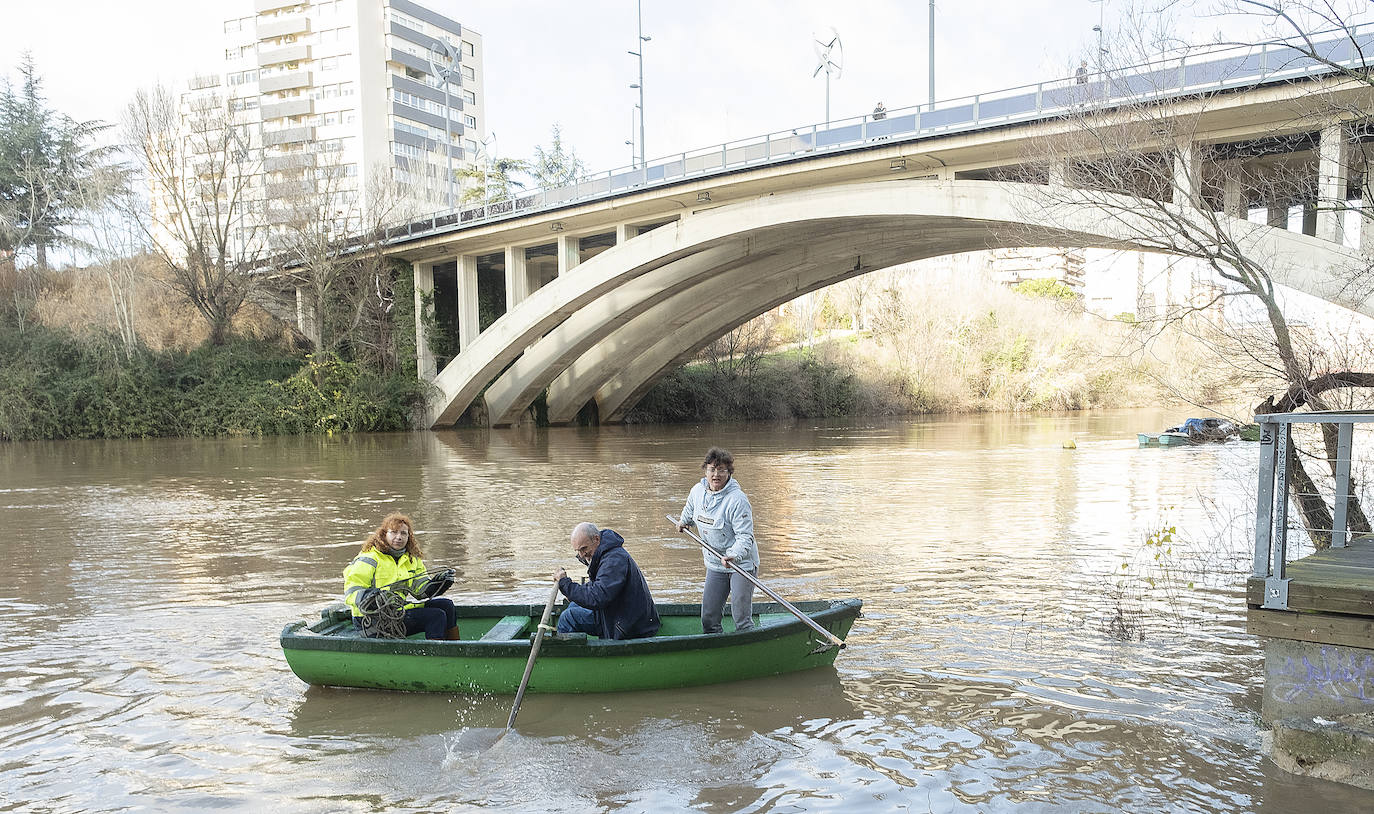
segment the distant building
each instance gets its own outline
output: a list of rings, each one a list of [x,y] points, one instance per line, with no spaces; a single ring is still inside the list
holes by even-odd
[[[339,218],[338,229],[347,230],[349,214],[369,211],[369,177],[380,171],[393,179],[412,212],[436,212],[460,201],[461,189],[448,173],[476,160],[485,124],[481,35],[413,0],[254,0],[254,14],[225,21],[224,72],[193,79],[181,106],[188,111],[209,98],[228,105],[233,124],[260,155],[254,171],[262,174],[251,187],[261,191],[253,213],[269,229],[284,216],[281,202],[292,193],[329,185],[329,207]]]

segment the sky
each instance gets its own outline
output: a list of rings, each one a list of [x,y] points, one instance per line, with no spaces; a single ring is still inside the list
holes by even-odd
[[[830,83],[830,118],[867,114],[881,100],[890,111],[928,101],[929,3],[924,0],[642,0],[644,34],[645,141],[650,159],[826,120],[826,82],[818,76],[814,39],[839,36],[843,52],[841,75]],[[637,80],[635,0],[422,0],[482,35],[485,49],[486,130],[501,157],[527,158],[537,145],[548,146],[555,123],[590,171],[607,170],[631,163],[632,114],[639,93],[628,86]],[[74,119],[115,121],[137,89],[222,69],[222,20],[252,13],[253,0],[55,0],[8,4],[0,31],[0,73],[13,76],[22,51],[31,52],[52,105]],[[1122,0],[961,0],[936,2],[936,98],[947,99],[1066,76],[1095,47],[1100,13],[1110,32],[1126,10]],[[1222,22],[1194,13],[1187,0],[1177,0],[1191,35],[1205,40]]]

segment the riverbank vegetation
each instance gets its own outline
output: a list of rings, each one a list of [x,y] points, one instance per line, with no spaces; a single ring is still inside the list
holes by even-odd
[[[1090,315],[1062,284],[1038,283],[1015,290],[991,281],[909,271],[876,272],[861,299],[841,285],[748,324],[706,347],[698,360],[668,375],[627,415],[631,422],[760,419],[837,416],[1076,409],[1151,405],[1170,400],[1165,369],[1186,364],[1186,338],[1170,333],[1148,354],[1138,353],[1142,325]]]

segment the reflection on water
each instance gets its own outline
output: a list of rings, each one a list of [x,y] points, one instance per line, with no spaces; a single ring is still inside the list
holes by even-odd
[[[1152,410],[1065,416],[1004,416],[830,425],[472,431],[320,438],[45,443],[0,445],[0,505],[15,536],[0,596],[0,810],[89,810],[506,811],[1253,811],[1370,810],[1374,794],[1285,774],[1257,754],[1261,651],[1244,630],[1243,572],[1248,566],[1246,522],[1255,454],[1247,445],[1138,450],[1133,433],[1178,418]],[[569,565],[567,530],[586,519],[621,531],[661,601],[695,601],[701,585],[700,553],[662,517],[679,510],[707,444],[730,447],[759,521],[763,579],[790,599],[862,596],[866,607],[834,669],[712,687],[612,695],[527,696],[516,732],[504,733],[509,696],[417,695],[305,687],[288,672],[275,640],[282,626],[336,598],[343,566],[381,515],[399,509],[414,516],[429,563],[455,566],[461,596],[480,602],[541,602],[551,572]],[[1206,564],[1193,588],[1124,593],[1121,572],[1134,573],[1144,537],[1166,522],[1180,526],[1180,566]],[[1106,633],[1127,608],[1130,636]]]

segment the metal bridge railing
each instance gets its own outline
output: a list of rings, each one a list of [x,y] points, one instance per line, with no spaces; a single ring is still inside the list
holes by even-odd
[[[1355,496],[1352,492],[1352,463],[1363,451],[1368,459],[1374,451],[1374,414],[1357,412],[1317,412],[1278,414],[1255,416],[1261,430],[1253,575],[1265,581],[1263,608],[1288,610],[1288,585],[1287,569],[1290,531],[1297,531],[1310,536],[1329,536],[1331,548],[1345,548],[1351,539],[1350,510]],[[1300,512],[1296,521],[1290,519],[1289,502],[1321,497],[1331,509],[1331,528],[1306,526]],[[1292,463],[1299,454],[1322,469],[1311,469],[1314,483],[1331,483],[1330,493],[1318,494],[1299,492],[1292,483]],[[1333,425],[1336,432],[1336,451],[1334,457],[1326,457],[1326,447],[1319,435],[1322,425]],[[1319,449],[1322,455],[1307,455],[1295,442],[1295,434],[1313,433],[1312,444],[1303,444],[1302,449]]]
[[[1053,117],[1099,107],[1158,100],[1330,73],[1333,69],[1294,46],[1269,43],[1260,45],[1220,47],[1082,77],[1059,79],[888,111],[881,119],[869,115],[806,125],[659,158],[640,166],[623,167],[589,175],[571,185],[537,190],[503,200],[487,200],[465,208],[441,211],[387,231],[389,240],[405,240],[461,224],[476,224],[544,211],[631,191],[788,161],[801,156],[851,149],[891,140],[908,140]],[[1374,24],[1366,24],[1313,43],[1313,52],[1343,67],[1363,67],[1364,55],[1374,50]]]

